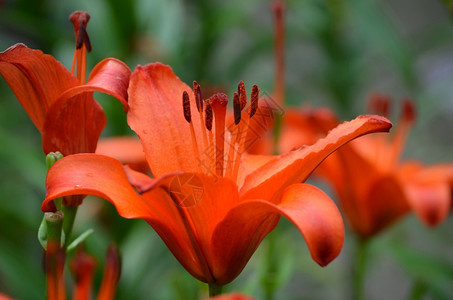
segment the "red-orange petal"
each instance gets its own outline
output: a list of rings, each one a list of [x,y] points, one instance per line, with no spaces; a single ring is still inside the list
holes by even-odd
[[[128,109],[128,95],[127,93],[131,72],[128,66],[121,61],[113,58],[107,58],[98,63],[92,70],[87,83],[86,84],[77,86],[66,91],[60,98],[69,98],[81,93],[94,92],[101,92],[112,96],[119,100],[123,105],[125,113]]]
[[[400,171],[403,188],[406,194],[408,203],[422,222],[429,226],[435,226],[440,224],[447,217],[451,207],[453,186],[453,164],[441,164],[425,167],[421,166],[413,167],[413,163],[407,162]]]
[[[58,151],[66,156],[71,154],[82,153],[91,153],[95,152],[99,137],[106,124],[106,118],[103,109],[94,99],[91,92],[76,95],[68,99],[61,98],[49,108],[48,113],[45,119],[42,132],[42,138],[43,150],[45,154]]]
[[[277,201],[279,195],[285,187],[298,182],[303,182],[326,157],[341,146],[351,140],[365,134],[382,131],[388,131],[392,124],[385,118],[378,116],[360,116],[351,121],[342,123],[334,129],[324,138],[319,140],[314,144],[279,156],[279,158],[270,161],[247,176],[240,190],[240,194],[241,198],[246,198],[267,199]]]
[[[159,63],[154,63],[144,66],[138,66],[132,74],[129,89],[129,102],[128,123],[141,139],[148,163],[155,177],[159,177],[165,174],[180,171],[187,172],[196,171],[200,163],[193,149],[189,125],[184,118],[181,97],[184,91],[188,92],[190,101],[194,104],[193,94],[190,87],[184,83],[175,75],[170,67]],[[199,118],[192,118],[196,136],[201,137],[201,130]],[[195,105],[191,105],[192,115],[198,114]],[[203,149],[199,148],[201,154]]]
[[[79,82],[64,66],[50,55],[46,55],[42,51],[31,49],[22,44],[16,44],[0,54],[0,73],[4,78],[12,90],[39,131],[42,131],[46,115],[49,108],[63,92],[70,88],[77,86]]]
[[[115,97],[123,103],[125,110],[127,110],[127,90],[130,74],[129,68],[123,63],[115,59],[105,59],[94,68],[89,81],[86,85],[80,85],[69,89],[62,94],[49,108],[43,125],[42,136],[44,153],[59,151],[65,155],[89,152],[94,152],[100,135],[106,123],[106,119],[102,107],[94,100],[93,95],[94,91],[102,92],[111,95]]]
[[[289,187],[284,191],[281,201],[278,205],[262,200],[247,200],[233,208],[221,223],[216,228],[213,238],[213,250],[217,260],[216,266],[220,269],[214,272],[223,275],[215,279],[222,283],[227,283],[235,278],[239,274],[262,240],[277,224],[280,216],[284,216],[296,226],[305,238],[313,259],[323,267],[340,254],[344,240],[344,228],[341,216],[333,201],[321,190],[311,185],[298,183]]]
[[[54,164],[47,174],[46,185],[47,191],[46,198],[41,207],[44,212],[52,210],[52,204],[51,200],[59,197],[80,194],[97,196],[105,199],[114,204],[120,215],[126,218],[146,218],[155,214],[150,205],[141,197],[140,197],[129,183],[126,174],[123,169],[123,165],[118,161],[110,157],[94,154],[78,154],[65,157]]]

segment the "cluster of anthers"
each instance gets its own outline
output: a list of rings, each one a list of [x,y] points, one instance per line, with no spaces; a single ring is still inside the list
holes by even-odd
[[[238,87],[238,91],[233,94],[233,101],[234,123],[226,125],[226,114],[228,99],[224,93],[218,93],[205,100],[203,99],[200,86],[195,80],[193,83],[193,89],[197,110],[199,114],[200,122],[201,126],[202,144],[204,150],[200,154],[197,138],[192,120],[190,105],[190,100],[188,92],[184,91],[182,96],[184,116],[190,127],[193,150],[199,162],[199,168],[197,172],[229,178],[236,182],[242,154],[245,150],[247,134],[250,120],[255,114],[258,108],[259,89],[257,85],[253,86],[251,94],[249,107],[246,110],[247,102],[247,98],[245,86],[243,81],[239,82]],[[214,122],[214,133],[212,132]]]

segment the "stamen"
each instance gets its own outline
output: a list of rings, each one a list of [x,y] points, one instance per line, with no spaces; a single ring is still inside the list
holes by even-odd
[[[195,81],[193,81],[193,90],[196,102],[196,104],[198,112],[203,112],[203,101],[200,85]]]
[[[241,119],[241,102],[240,104],[238,93],[235,92],[233,98],[234,119],[235,126],[236,125],[238,125]]]
[[[416,114],[415,107],[412,101],[408,99],[406,99],[405,101],[404,99],[403,105],[402,120],[412,125],[413,121],[414,122]]]
[[[223,176],[224,154],[225,118],[228,99],[226,95],[222,93],[218,93],[210,97],[208,101],[211,105],[214,112],[215,118],[215,149],[216,151],[215,156],[215,160],[216,174],[219,176]]]
[[[212,107],[209,102],[206,102],[206,111],[205,109],[206,115],[206,123],[205,121],[206,129],[209,131],[213,130],[212,129],[213,116],[213,112]]]
[[[183,93],[183,108],[184,116],[187,122],[190,123],[191,123],[191,118],[190,101],[189,96],[187,92],[185,90]]]
[[[216,172],[215,165],[215,153],[214,149],[212,128],[213,118],[213,110],[211,105],[208,100],[205,102],[206,106],[205,112],[206,114],[205,124],[208,131],[209,138],[208,143],[208,147],[210,148],[207,148],[209,161],[208,164],[210,168],[210,172],[213,174],[217,173]]]
[[[76,49],[81,49],[84,44],[88,51],[89,52],[91,52],[92,46],[91,48],[91,43],[88,35],[86,31],[87,25],[90,19],[90,15],[86,12],[82,11],[76,11],[70,15],[69,20],[73,23],[76,36]]]
[[[238,91],[240,106],[240,110],[243,110],[245,107],[247,103],[247,98],[245,86],[243,81],[240,81],[238,85]]]
[[[257,85],[253,85],[251,95],[250,113],[249,114],[250,118],[254,117],[253,116],[256,112],[258,108],[259,90],[260,92],[260,90]]]
[[[71,72],[75,75],[77,65],[77,74],[76,76],[79,80],[80,84],[84,84],[86,79],[86,51],[90,52],[92,47],[89,37],[86,30],[88,23],[90,19],[90,15],[86,12],[80,11],[76,11],[70,15],[69,19],[73,24],[75,32],[76,42],[76,48],[74,54]]]
[[[393,140],[393,149],[391,159],[392,164],[395,165],[400,157],[409,134],[411,128],[415,119],[415,113],[416,115],[414,103],[407,99],[403,101],[403,104],[400,121],[396,129]]]
[[[390,113],[390,99],[388,96],[380,94],[375,94],[373,95],[372,95],[369,101],[369,109],[372,113],[386,117],[388,117]]]
[[[195,132],[193,125],[191,121],[191,116],[190,101],[188,93],[184,91],[182,96],[183,104],[183,108],[184,116],[187,122],[188,122],[190,126],[190,130],[191,134],[193,151],[196,156],[196,160],[197,158],[200,163],[199,165],[199,171],[201,171],[201,160],[198,148]]]
[[[195,98],[197,109],[199,113],[200,123],[202,134],[203,142],[203,146],[205,150],[208,146],[208,143],[206,130],[204,126],[202,125],[205,123],[203,115],[203,99],[200,85],[195,81],[193,81],[193,91]]]
[[[238,130],[238,148],[236,158],[234,162],[232,173],[232,181],[236,181],[241,160],[242,155],[245,150],[247,134],[248,134],[249,122],[256,112],[258,108],[259,91],[261,91],[257,85],[253,85],[251,95],[251,99],[250,110],[248,118],[244,118],[244,121]]]

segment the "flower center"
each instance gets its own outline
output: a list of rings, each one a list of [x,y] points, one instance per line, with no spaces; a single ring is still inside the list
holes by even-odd
[[[80,84],[85,84],[86,76],[86,51],[91,52],[91,45],[89,37],[86,31],[87,26],[90,16],[87,12],[80,11],[76,11],[70,15],[69,20],[73,23],[75,32],[76,42],[76,48],[74,54],[71,71],[79,80]],[[77,72],[77,75],[74,73]]]
[[[194,81],[193,86],[193,91],[200,120],[201,128],[201,132],[203,143],[199,145],[197,141],[201,137],[197,137],[193,125],[190,107],[190,100],[187,91],[184,91],[182,96],[184,116],[190,127],[191,136],[193,149],[200,163],[198,171],[202,173],[230,178],[236,183],[238,172],[242,154],[245,150],[246,142],[246,138],[250,120],[256,112],[258,107],[259,89],[255,84],[252,89],[250,105],[247,109],[248,113],[242,113],[247,104],[247,98],[245,86],[241,80],[238,85],[238,91],[234,93],[233,102],[234,122],[226,127],[226,112],[228,101],[227,95],[220,93],[215,94],[206,100],[203,100],[200,85]],[[202,146],[204,151],[199,151],[199,146]]]

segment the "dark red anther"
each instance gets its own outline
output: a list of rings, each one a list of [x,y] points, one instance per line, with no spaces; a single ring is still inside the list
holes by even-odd
[[[406,99],[405,101],[404,99],[403,106],[402,117],[404,121],[409,122],[413,122],[415,118],[416,114],[415,106],[414,105],[413,101]]]
[[[76,49],[80,49],[84,45],[85,45],[88,52],[90,52],[92,48],[90,40],[88,35],[86,31],[87,25],[90,19],[90,15],[86,12],[82,11],[75,11],[70,15],[69,20],[73,23],[76,36]]]
[[[206,117],[205,122],[206,129],[210,131],[212,130],[213,116],[213,110],[211,105],[210,105],[208,101],[206,104],[205,114],[206,112],[205,119]]]
[[[369,105],[371,113],[372,113],[384,116],[384,117],[388,117],[390,113],[390,100],[389,96],[383,94],[379,94],[377,93],[372,95],[369,101]]]
[[[243,110],[245,107],[247,103],[247,98],[245,86],[243,81],[240,81],[238,85],[238,92],[240,104],[240,110]]]
[[[239,98],[239,96],[237,92],[235,92],[233,98],[233,102],[234,120],[235,124],[238,125],[241,119],[241,104]]]
[[[259,87],[257,85],[253,85],[251,95],[250,115],[250,119],[255,114],[258,108],[259,91],[260,91]]]
[[[196,104],[198,112],[203,112],[203,99],[200,85],[195,81],[193,81],[193,90],[196,102]]]
[[[190,123],[191,123],[191,118],[190,101],[189,96],[187,92],[185,91],[184,90],[182,98],[183,100],[183,108],[184,116],[187,122]]]

